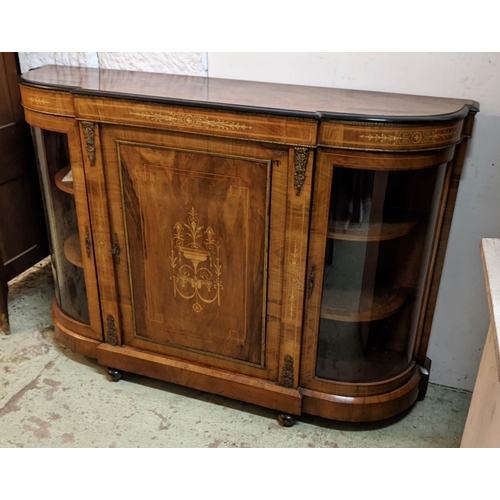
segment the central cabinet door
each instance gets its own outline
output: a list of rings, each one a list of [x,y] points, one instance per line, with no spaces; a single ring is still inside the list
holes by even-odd
[[[215,366],[226,367],[265,378],[275,378],[277,369],[276,361],[279,338],[278,329],[266,328],[267,281],[268,269],[272,159],[280,156],[286,166],[286,150],[270,150],[257,145],[240,145],[229,140],[164,132],[152,132],[102,126],[101,137],[114,243],[121,247],[120,255],[115,257],[119,299],[122,313],[123,343],[133,347]],[[283,246],[276,240],[276,248]]]

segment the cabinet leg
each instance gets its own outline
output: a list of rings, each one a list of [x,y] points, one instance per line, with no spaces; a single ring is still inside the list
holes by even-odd
[[[295,416],[283,413],[278,414],[278,421],[282,426],[286,427],[290,427],[294,425],[296,423],[297,419]]]
[[[108,373],[111,379],[115,382],[119,381],[122,377],[124,372],[121,370],[116,369],[112,368],[108,368]]]

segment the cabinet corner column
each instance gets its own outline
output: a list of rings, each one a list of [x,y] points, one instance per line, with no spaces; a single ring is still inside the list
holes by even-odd
[[[288,186],[287,215],[283,293],[282,340],[280,351],[279,372],[279,385],[290,388],[298,388],[301,341],[305,291],[309,217],[311,196],[314,150],[309,148],[301,147],[290,148]]]
[[[96,122],[82,120],[80,122],[81,139],[87,153],[84,157],[84,165],[87,184],[89,207],[92,224],[92,231],[94,243],[96,264],[99,277],[99,289],[101,305],[101,314],[106,342],[112,345],[122,345],[120,318],[118,308],[118,297],[116,285],[115,268],[116,260],[112,251],[114,241],[112,237],[107,202],[107,194],[101,148],[99,126]]]

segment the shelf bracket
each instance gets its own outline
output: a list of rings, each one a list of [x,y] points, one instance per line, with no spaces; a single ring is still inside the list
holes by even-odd
[[[296,195],[299,196],[302,188],[305,182],[306,176],[306,171],[308,156],[307,148],[303,147],[295,147],[294,164],[295,169],[294,178],[294,186],[296,190]]]

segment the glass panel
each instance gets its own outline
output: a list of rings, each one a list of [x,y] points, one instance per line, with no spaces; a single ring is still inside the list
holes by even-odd
[[[416,333],[426,276],[446,165],[423,170],[403,171],[381,171],[357,170],[341,167],[334,167],[326,246],[324,276],[316,370],[316,375],[321,378],[346,382],[365,382],[389,378],[400,373],[410,365]]]
[[[89,316],[80,243],[78,229],[67,138],[65,134],[41,130],[37,128],[33,128],[42,183],[46,213],[50,235],[50,241],[53,275],[54,273],[56,299],[61,309],[72,318],[85,323],[89,323]]]

